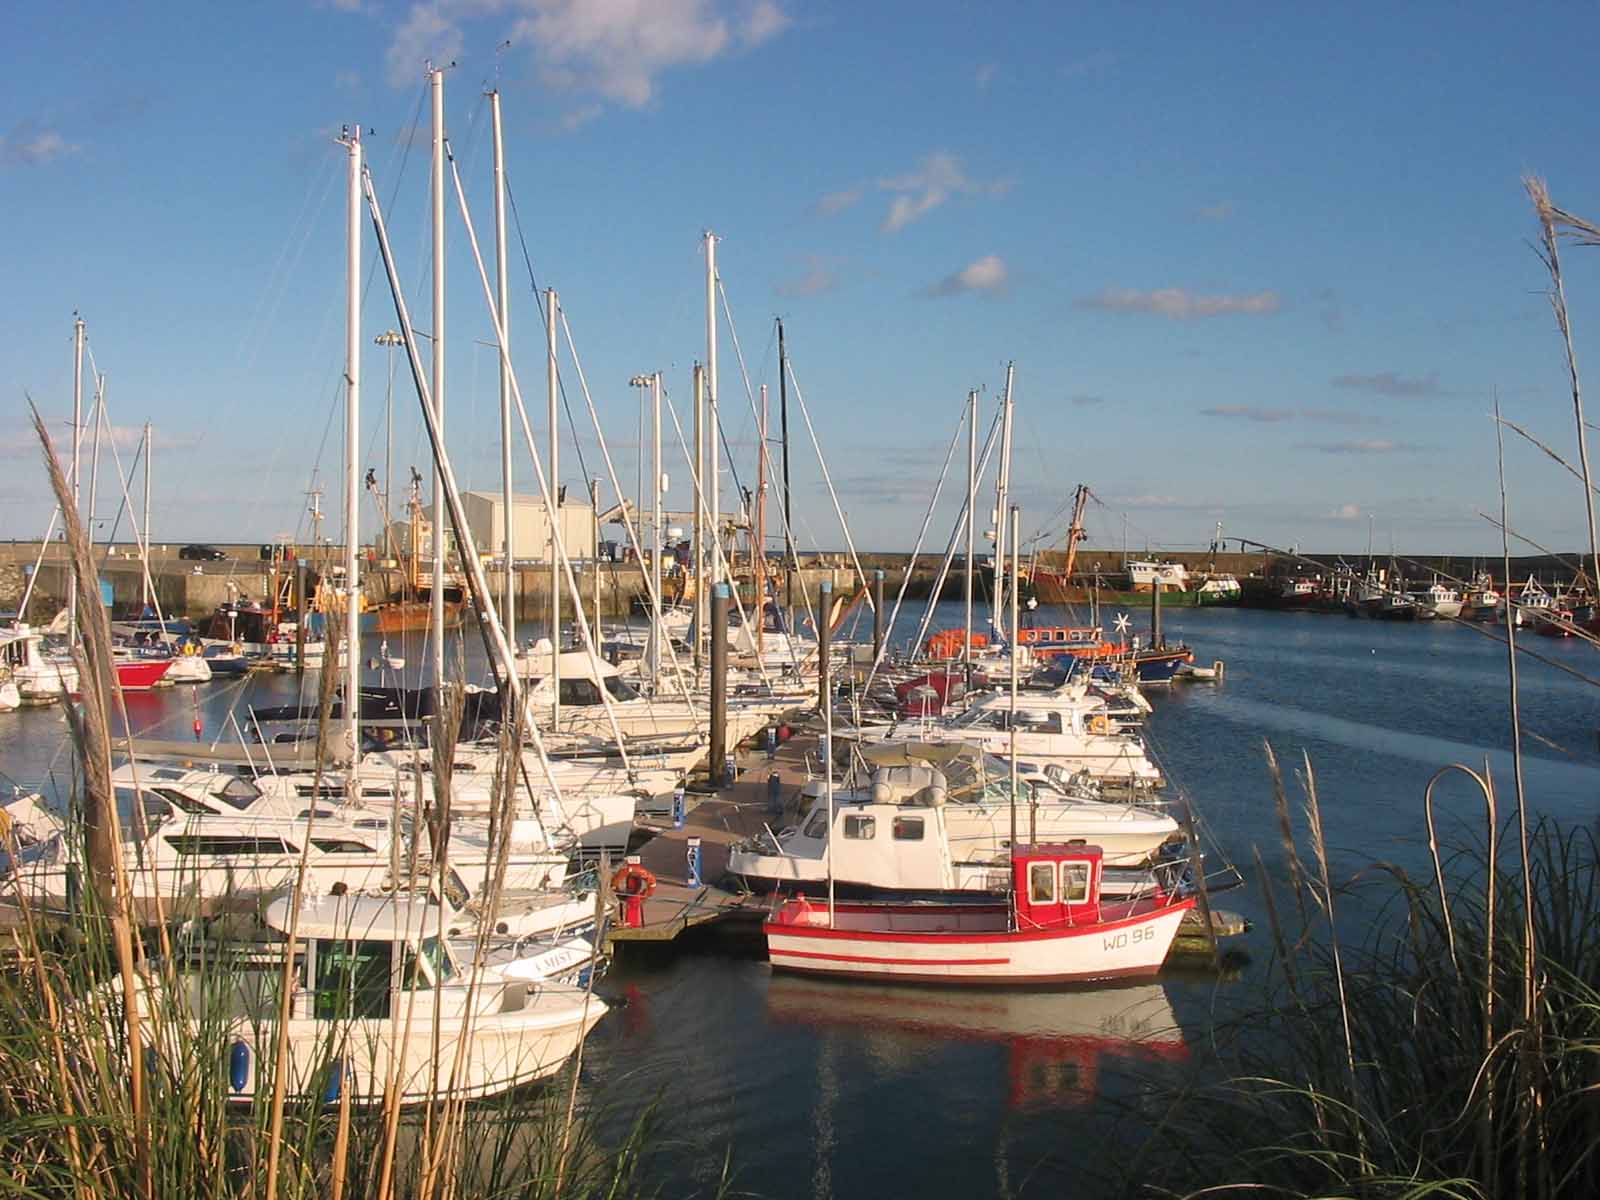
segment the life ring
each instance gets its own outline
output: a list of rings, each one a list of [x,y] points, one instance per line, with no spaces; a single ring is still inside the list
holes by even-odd
[[[1097,713],[1090,717],[1088,725],[1091,733],[1097,735],[1105,735],[1110,733],[1110,722],[1106,715]]]
[[[198,648],[194,642],[184,642],[181,646],[181,655],[192,657],[198,652]]]
[[[650,871],[639,864],[630,863],[623,866],[616,871],[611,880],[612,889],[619,895],[628,896],[647,897],[654,893],[657,885],[656,877]]]

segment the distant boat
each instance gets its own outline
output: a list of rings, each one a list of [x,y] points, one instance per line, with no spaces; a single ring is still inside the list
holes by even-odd
[[[1463,602],[1462,615],[1465,619],[1475,621],[1493,621],[1497,618],[1502,602],[1502,596],[1494,588],[1492,575],[1480,572],[1476,574]]]
[[[1417,607],[1418,619],[1454,619],[1460,616],[1463,610],[1463,602],[1459,593],[1436,580],[1430,587],[1412,592],[1409,597]]]

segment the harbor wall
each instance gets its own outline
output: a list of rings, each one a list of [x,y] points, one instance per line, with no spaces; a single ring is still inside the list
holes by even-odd
[[[203,617],[228,601],[265,596],[269,582],[258,544],[218,544],[227,557],[222,561],[195,562],[179,559],[177,544],[152,546],[151,574],[163,612],[190,618]],[[37,561],[40,576],[27,618],[47,622],[64,602],[66,591],[65,554],[59,543],[49,546],[41,558],[38,542],[0,543],[0,612],[13,610]],[[1211,553],[1207,551],[1150,551],[1149,558],[1182,562],[1192,571],[1216,570],[1244,578],[1333,571],[1340,560],[1359,571],[1365,569],[1365,557],[1307,554],[1291,558],[1262,553]],[[605,616],[623,615],[648,601],[644,573],[638,562],[598,564],[600,607]],[[143,571],[132,543],[100,549],[103,579],[111,584],[116,613],[136,611],[142,594]],[[814,596],[822,580],[830,579],[837,594],[849,596],[856,590],[856,567],[847,552],[802,554],[798,583]],[[518,566],[518,618],[536,620],[549,610],[550,572],[547,565]],[[1462,556],[1411,556],[1402,567],[1409,577],[1425,577],[1429,571],[1464,580],[1486,565],[1499,578],[1498,564]],[[1533,573],[1547,584],[1571,579],[1572,572],[1560,557],[1544,555],[1512,559],[1512,575],[1518,581]],[[858,556],[863,571],[885,570],[887,594],[898,595],[909,554],[868,552]],[[1085,548],[1077,553],[1077,573],[1120,572],[1121,549]],[[913,599],[926,599],[937,580],[939,558],[919,557],[905,592]],[[400,572],[369,567],[364,570],[365,588],[371,601],[398,594]],[[941,598],[960,599],[964,590],[963,559],[957,555],[945,580]],[[575,567],[586,610],[592,610],[597,565],[588,563]],[[1038,562],[1060,567],[1065,556],[1057,550],[1039,553]],[[499,598],[501,571],[487,568],[492,595]],[[664,589],[669,601],[677,589],[669,576]],[[326,556],[337,562],[341,549],[329,546]],[[990,584],[984,582],[977,594],[987,597]]]

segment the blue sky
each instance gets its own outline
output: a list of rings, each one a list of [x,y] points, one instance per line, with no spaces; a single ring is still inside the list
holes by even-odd
[[[909,548],[969,387],[981,388],[985,420],[1014,359],[1019,426],[1014,472],[1029,531],[1049,524],[1080,479],[1095,489],[1090,540],[1156,544],[1204,544],[1219,519],[1230,535],[1329,550],[1387,549],[1492,553],[1499,534],[1475,513],[1496,507],[1491,399],[1576,461],[1570,397],[1521,175],[1543,173],[1563,207],[1600,218],[1589,51],[1595,18],[1580,6],[1116,6],[809,3],[786,0],[338,0],[258,6],[23,6],[12,13],[0,145],[6,287],[1,292],[0,537],[36,537],[50,514],[24,426],[25,390],[66,433],[72,311],[83,312],[125,463],[144,419],[155,422],[157,540],[261,539],[299,527],[313,466],[337,489],[343,333],[342,123],[361,121],[418,327],[428,329],[427,120],[415,127],[427,57],[449,62],[446,115],[482,239],[491,234],[487,84],[505,94],[509,174],[536,278],[559,290],[627,491],[635,477],[638,372],[660,369],[684,413],[692,363],[705,355],[701,230],[714,228],[737,333],[754,381],[777,385],[771,319],[783,314],[795,370],[859,545]],[[495,359],[487,310],[452,202],[448,258],[448,428],[459,475],[468,486],[497,487]],[[1508,446],[1513,526],[1546,545],[1576,549],[1585,539],[1581,485],[1534,449]],[[1564,250],[1579,364],[1600,364],[1600,251]],[[790,412],[802,542],[842,544],[797,410]],[[525,268],[516,270],[512,336],[536,427],[543,428],[542,338]],[[721,399],[742,480],[753,476],[753,425],[728,332],[723,333]],[[384,358],[367,353],[362,464],[381,465]],[[397,388],[397,474],[421,458],[415,395]],[[363,307],[369,337],[394,323],[381,279]],[[671,460],[675,507],[687,507],[686,472]],[[98,515],[114,515],[115,472],[106,473]],[[561,478],[582,479],[568,434]],[[578,409],[591,475],[595,441]]]

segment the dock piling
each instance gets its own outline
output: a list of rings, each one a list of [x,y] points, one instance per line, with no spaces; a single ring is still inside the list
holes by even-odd
[[[832,580],[822,580],[819,591],[818,622],[817,632],[819,661],[819,713],[824,713],[830,703],[831,689],[831,662]]]
[[[882,656],[884,633],[884,586],[885,572],[881,569],[875,569],[873,573],[872,594],[874,610],[873,628],[874,664]]]

